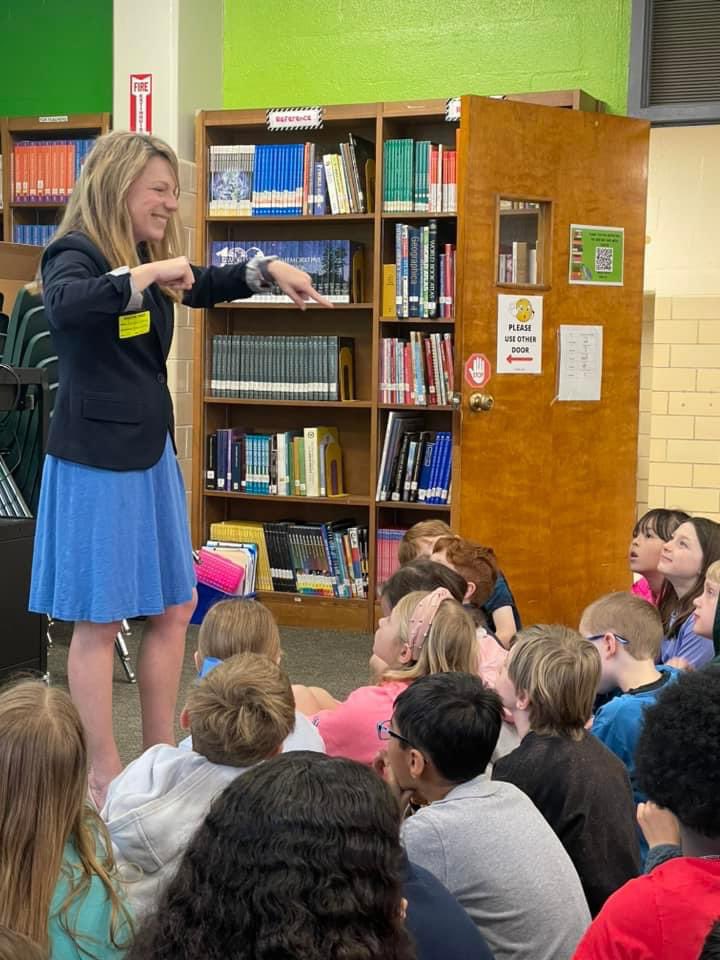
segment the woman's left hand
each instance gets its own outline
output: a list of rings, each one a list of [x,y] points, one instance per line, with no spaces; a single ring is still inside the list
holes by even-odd
[[[274,280],[280,288],[301,310],[305,310],[307,300],[313,300],[322,306],[332,308],[333,304],[317,292],[312,286],[310,276],[305,272],[296,268],[282,260],[276,260],[270,263],[267,268]]]

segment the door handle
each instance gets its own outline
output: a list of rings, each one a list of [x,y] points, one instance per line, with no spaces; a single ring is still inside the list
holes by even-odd
[[[468,400],[469,409],[473,412],[486,412],[491,410],[494,405],[494,397],[491,395],[478,392],[474,392],[469,395]]]

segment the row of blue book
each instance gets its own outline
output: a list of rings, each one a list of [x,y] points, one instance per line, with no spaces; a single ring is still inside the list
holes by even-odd
[[[426,430],[423,418],[409,413],[390,411],[384,439],[375,500],[382,502],[422,502],[430,504],[449,504],[451,497],[452,438],[451,432]]]
[[[220,334],[213,335],[211,345],[210,396],[261,400],[342,401],[354,399],[354,340],[335,335],[276,335],[272,336],[258,335]]]
[[[347,141],[338,145],[339,153],[333,152],[332,148],[312,142],[273,144],[214,145],[210,146],[209,167],[210,179],[209,216],[289,216],[361,213],[368,211],[371,186],[374,182],[374,144],[350,133]]]
[[[57,228],[57,225],[35,224],[13,224],[13,242],[19,244],[34,245],[44,247],[49,243]]]
[[[333,303],[364,302],[364,253],[362,245],[349,240],[339,239],[314,240],[276,240],[212,241],[210,245],[210,265],[223,266],[245,263],[256,256],[276,256],[310,275],[313,287]],[[277,286],[267,292],[254,295],[254,302],[292,302]]]

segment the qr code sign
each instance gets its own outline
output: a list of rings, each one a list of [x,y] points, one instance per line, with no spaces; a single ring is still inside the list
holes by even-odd
[[[613,273],[613,257],[614,251],[612,247],[606,247],[598,246],[595,250],[595,273]]]

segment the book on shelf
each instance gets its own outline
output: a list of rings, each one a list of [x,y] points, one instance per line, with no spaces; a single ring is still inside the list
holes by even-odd
[[[457,150],[426,140],[415,140],[409,138],[387,140],[383,145],[383,210],[388,213],[419,212],[457,212]]]
[[[422,406],[447,405],[451,400],[454,390],[454,362],[453,335],[449,333],[410,331],[408,338],[388,337],[380,341],[380,402]]]
[[[294,401],[349,401],[354,399],[354,339],[332,335],[267,335],[217,334],[212,336],[211,345],[209,394],[214,397]]]
[[[456,248],[454,243],[438,243],[436,220],[431,218],[426,225],[416,226],[404,223],[395,223],[395,306],[393,311],[398,318],[449,318],[453,316],[455,296],[455,270]]]
[[[234,596],[249,597],[254,595],[255,591],[257,565],[258,561],[258,548],[256,543],[247,543],[216,540],[208,540],[203,549],[211,551],[241,567],[244,572]]]
[[[206,456],[205,489],[234,493],[282,497],[295,496],[322,497],[332,498],[345,496],[343,477],[343,458],[338,431],[335,427],[313,426],[299,430],[268,433],[260,432],[246,432],[233,428],[221,428],[206,437]]]
[[[409,502],[422,502],[430,504],[446,504],[450,502],[451,460],[452,444],[450,431],[423,430],[424,422],[422,418],[410,413],[392,411],[389,415],[384,438],[376,494],[376,501]]]
[[[55,224],[23,224],[13,223],[13,242],[19,244],[33,245],[45,247],[49,244],[57,228]]]
[[[515,210],[524,210],[529,212],[538,211],[540,208],[540,203],[536,201],[518,200],[512,200],[508,198],[500,198],[500,211]]]
[[[331,239],[327,240],[281,240],[211,241],[209,253],[209,263],[214,266],[222,266],[245,263],[255,256],[277,256],[309,274],[313,285],[318,292],[334,303],[364,302],[364,245],[349,240]],[[294,301],[274,285],[270,291],[253,295],[253,302],[290,303]]]
[[[509,244],[501,244],[498,257],[498,283],[514,283],[528,285],[533,285],[537,283],[537,249],[532,243],[525,241],[513,241]]]
[[[355,518],[320,523],[301,522],[290,520],[275,522],[225,521],[211,524],[211,539],[227,543],[247,542],[256,544],[258,549],[258,565],[257,588],[264,591],[295,593],[314,596],[347,599],[367,597],[368,545],[368,527],[356,523]]]
[[[379,598],[383,584],[399,569],[398,551],[401,541],[406,532],[406,528],[378,528],[376,534],[376,596]]]
[[[337,144],[337,150],[313,142],[272,144],[213,145],[209,147],[209,216],[289,216],[362,213],[373,212],[375,144],[349,132],[348,141]]]
[[[67,201],[78,178],[83,164],[94,143],[94,138],[86,139],[46,140],[19,140],[14,142],[11,154],[11,186],[12,200],[16,203],[50,203],[63,204]]]

